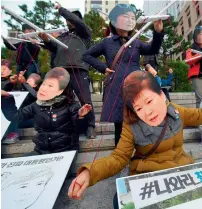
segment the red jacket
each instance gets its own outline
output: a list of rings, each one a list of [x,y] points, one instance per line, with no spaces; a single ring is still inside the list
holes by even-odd
[[[199,75],[200,71],[200,62],[199,62],[202,58],[202,57],[200,57],[196,59],[188,62],[187,63],[189,66],[190,67],[188,73],[188,79],[191,79],[191,77],[197,77]],[[199,54],[195,54],[195,55],[192,54],[191,49],[188,49],[186,53],[186,60],[188,60],[195,57],[199,56]]]

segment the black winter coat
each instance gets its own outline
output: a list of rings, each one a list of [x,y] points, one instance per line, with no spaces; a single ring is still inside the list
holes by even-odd
[[[65,8],[61,7],[59,10],[59,14],[62,16],[72,24],[75,26],[75,29],[68,32],[66,32],[57,37],[57,39],[69,47],[67,49],[62,46],[51,40],[47,42],[45,40],[44,43],[45,44],[44,48],[50,50],[51,52],[51,68],[56,67],[61,67],[69,69],[75,68],[87,70],[89,69],[89,64],[85,63],[82,56],[85,51],[90,47],[91,41],[91,34],[90,30],[80,18],[73,14]]]
[[[108,77],[110,77],[111,84],[105,87],[103,95],[104,101],[103,109],[102,110],[101,121],[118,123],[122,123],[123,119],[123,107],[124,107],[122,95],[122,85],[125,78],[131,73],[136,70],[140,70],[140,55],[149,55],[158,54],[160,48],[163,40],[164,33],[158,33],[154,31],[153,34],[153,40],[150,44],[146,44],[143,42],[137,39],[131,43],[131,45],[127,48],[125,50],[120,57],[116,64],[114,70],[116,71]],[[113,35],[112,37],[106,38],[101,42],[95,45],[85,52],[83,56],[85,62],[89,63],[90,65],[98,71],[104,74],[106,69],[106,68],[110,68],[117,53],[123,43],[122,38],[118,35]],[[102,55],[106,58],[106,63],[101,62],[98,57]],[[130,39],[130,37],[127,38]]]
[[[80,107],[79,103],[75,102],[71,104],[67,104],[67,100],[64,100],[51,106],[40,106],[35,102],[25,107],[18,110],[15,105],[15,101],[13,95],[8,97],[1,97],[2,101],[2,111],[6,118],[10,121],[19,121],[31,119],[33,118],[35,123],[35,129],[38,133],[33,141],[35,144],[35,151],[39,152],[60,152],[68,150],[75,150],[79,149],[79,135],[75,133],[76,128],[76,124],[78,119],[78,111]]]

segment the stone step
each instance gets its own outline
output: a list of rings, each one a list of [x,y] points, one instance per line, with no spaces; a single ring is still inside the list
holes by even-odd
[[[96,131],[95,129],[96,134],[109,134],[114,132],[114,125],[115,124],[111,123],[99,122],[101,123],[96,123]],[[36,132],[34,128],[27,128],[25,129],[19,129],[19,136],[22,137],[31,137],[35,136],[37,132]]]
[[[78,154],[73,163],[71,169],[71,173],[76,173],[78,169],[82,164],[92,162],[95,158],[98,159],[100,158],[109,156],[113,150],[114,149],[109,149],[111,150],[99,150],[99,152],[95,151],[90,152],[86,152],[78,153]],[[185,152],[191,156],[196,162],[202,162],[202,143],[198,142],[194,142],[196,143],[186,143],[184,144],[184,148]],[[2,153],[4,157],[16,157],[20,156],[19,154],[13,155],[5,155]]]
[[[79,167],[84,163],[88,163],[93,161],[95,157],[96,156],[97,156],[96,159],[109,156],[112,152],[114,150],[110,150],[106,151],[101,151],[98,153],[95,152],[81,153],[78,154],[77,159],[75,159],[75,164],[73,164],[71,172],[74,173],[76,173]],[[196,143],[185,143],[183,147],[184,147],[184,151],[189,155],[197,162],[202,162],[202,143],[198,142],[194,142]]]
[[[191,101],[183,100],[185,101],[181,100],[174,100],[176,101],[171,101],[174,103],[182,106],[188,108],[195,108],[196,106],[196,101],[193,101],[189,100]],[[94,108],[95,114],[101,114],[102,108],[101,104],[100,106],[95,106],[94,104]],[[110,114],[110,111],[109,112]]]
[[[97,135],[96,139],[90,140],[88,139],[84,136],[80,136],[80,152],[92,151],[101,150],[110,150],[114,149],[114,134],[109,134],[107,135]],[[21,138],[23,139],[14,144],[8,145],[3,145],[2,143],[2,155],[8,156],[9,155],[19,155],[33,151],[34,147],[34,143],[32,141],[34,135],[30,136],[29,132],[26,131],[28,130],[24,131],[24,133],[29,134],[29,136],[25,136]],[[199,129],[193,128],[187,128],[185,129],[184,130],[184,144],[188,143],[188,145],[191,141],[192,143],[196,143],[200,141],[200,133]]]
[[[104,135],[113,134],[115,130],[114,128],[114,124],[112,123],[106,123],[102,122],[100,123],[96,123],[96,129],[95,131],[97,135],[98,133],[98,137],[99,139],[99,134]],[[198,128],[194,128],[186,127],[184,130],[184,137],[185,141],[187,141],[192,140],[190,141],[196,140],[200,138],[200,130]],[[36,134],[37,133],[34,128],[28,128],[24,129],[19,129],[19,133],[20,137],[24,139],[25,140],[32,139]],[[81,140],[86,137],[83,137],[81,136]]]
[[[170,92],[169,94],[171,98],[171,100],[195,100],[195,94],[192,92]],[[101,94],[91,94],[92,101],[95,102],[102,102],[103,95]]]
[[[99,135],[99,134],[104,135],[104,136],[110,134],[114,134],[115,129],[114,128],[114,124],[112,123],[106,123],[102,122],[100,123],[96,123],[96,134],[98,134],[97,138],[101,137]],[[184,140],[187,141],[192,140],[196,140],[200,138],[200,130],[197,128],[185,127],[184,130]],[[37,132],[36,132],[34,128],[28,128],[26,129],[19,129],[19,135],[20,137],[24,137],[24,139],[29,139],[30,136],[31,138],[35,136]],[[81,136],[80,140],[84,140],[85,137]]]
[[[107,135],[99,135],[95,138],[97,139],[90,140],[88,139],[84,136],[80,136],[80,152],[93,151],[97,150],[99,147],[99,150],[107,150],[114,149],[115,144],[114,143],[114,134],[111,134]],[[23,139],[15,143],[16,144],[4,145],[2,143],[2,147],[1,151],[2,155],[20,155],[33,151],[34,147],[34,142],[33,144],[32,140],[34,136],[30,136],[28,137],[23,137]]]

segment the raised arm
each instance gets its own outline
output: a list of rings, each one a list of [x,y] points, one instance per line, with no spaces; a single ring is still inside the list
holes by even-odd
[[[84,22],[78,17],[74,14],[68,10],[62,7],[60,7],[59,10],[59,14],[65,18],[67,20],[73,25],[74,25],[77,32],[81,37],[85,38],[90,40],[91,38],[91,34],[90,30]]]
[[[173,78],[173,74],[171,73],[169,73],[167,79],[161,79],[161,83],[162,81],[161,86],[162,87],[167,86],[171,86]]]
[[[108,66],[104,63],[99,60],[98,57],[102,55],[104,55],[105,49],[104,41],[101,42],[93,46],[89,49],[83,54],[83,60],[87,63],[89,64],[94,68],[101,73],[105,74],[105,71]]]
[[[152,42],[148,44],[149,43],[145,43],[141,41],[140,44],[140,54],[143,55],[153,55],[158,54],[163,41],[164,33],[162,32],[156,32],[154,29],[153,33],[153,37]]]
[[[24,83],[22,84],[27,91],[34,97],[37,98],[37,93],[34,88],[32,88],[28,83]]]
[[[43,48],[55,53],[56,53],[57,49],[57,43],[56,43],[52,40],[50,40],[50,39],[46,33],[39,33],[38,36],[44,41],[44,45],[42,45]]]

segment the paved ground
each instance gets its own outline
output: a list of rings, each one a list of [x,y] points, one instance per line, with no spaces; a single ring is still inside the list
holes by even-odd
[[[113,198],[116,191],[115,181],[116,177],[112,177],[110,178],[105,180],[101,182],[100,182],[93,186],[88,188],[85,194],[83,199],[81,201],[75,200],[70,200],[67,195],[68,189],[71,182],[73,178],[66,180],[64,184],[56,201],[55,205],[53,209],[113,209]]]

